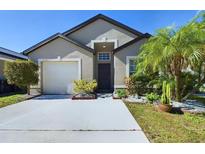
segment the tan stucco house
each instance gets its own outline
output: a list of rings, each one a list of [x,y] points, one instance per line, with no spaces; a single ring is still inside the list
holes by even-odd
[[[147,33],[144,34],[125,25],[106,16],[99,14],[77,26],[63,33],[58,33],[48,38],[24,51],[23,50],[24,55],[28,56],[29,58],[39,64],[40,70],[40,80],[38,86],[32,87],[42,93],[47,94],[65,94],[72,93],[73,80],[81,79],[88,80],[96,79],[98,83],[98,91],[112,91],[116,88],[125,88],[124,78],[134,72],[135,68],[134,58],[135,58],[141,46],[151,35]]]

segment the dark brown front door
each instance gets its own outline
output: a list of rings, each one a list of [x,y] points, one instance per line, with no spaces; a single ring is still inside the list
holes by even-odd
[[[98,64],[98,90],[109,90],[111,89],[110,85],[111,87],[111,67],[109,63],[105,63],[107,64]]]

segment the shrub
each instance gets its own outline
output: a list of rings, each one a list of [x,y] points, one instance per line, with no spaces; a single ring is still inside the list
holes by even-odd
[[[96,90],[97,84],[96,80],[93,80],[89,82],[85,80],[75,80],[74,83],[74,92],[79,93],[90,93],[94,92],[95,88]]]
[[[205,86],[203,84],[201,87],[200,85],[199,92],[205,92]]]
[[[135,95],[137,92],[137,80],[135,80],[135,79],[132,75],[131,77],[127,77],[125,78],[125,82],[126,88],[128,95]]]
[[[139,95],[143,95],[147,93],[149,93],[153,91],[153,87],[151,86],[149,86],[149,82],[152,80],[153,76],[151,75],[147,75],[141,74],[143,75],[139,75],[137,76],[133,75],[128,78],[125,78],[125,82],[127,90],[129,95],[133,95],[137,93]]]
[[[127,94],[125,89],[118,89],[116,90],[116,94],[117,94],[119,98],[124,98],[128,95]]]
[[[30,93],[30,85],[34,85],[38,83],[38,65],[33,62],[29,60],[30,61],[24,60],[18,60],[14,61],[11,61],[13,62],[8,61],[5,63],[4,70],[4,74],[6,78],[8,83],[10,84],[14,84],[19,87],[22,88],[23,88],[27,87],[27,91],[29,95]]]
[[[157,94],[152,92],[152,93],[147,94],[146,97],[149,103],[152,103],[158,100],[159,100],[160,96]]]
[[[200,89],[196,89],[196,87],[198,83],[197,78],[198,78],[197,74],[192,73],[194,74],[190,73],[192,72],[182,72],[181,79],[181,84],[180,82],[181,86],[181,94],[183,97],[190,93],[195,89],[195,90],[199,90]]]

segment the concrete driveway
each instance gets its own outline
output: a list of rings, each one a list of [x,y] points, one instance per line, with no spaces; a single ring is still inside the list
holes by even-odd
[[[39,97],[6,107],[0,109],[0,142],[93,142],[134,142],[145,143],[149,142],[143,132],[126,107],[121,100],[114,100],[109,96],[102,96],[95,100],[72,100],[67,96],[54,96],[52,95],[44,96]]]

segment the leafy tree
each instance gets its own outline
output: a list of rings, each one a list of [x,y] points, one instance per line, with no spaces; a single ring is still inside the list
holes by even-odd
[[[152,37],[142,46],[141,51],[137,60],[137,74],[144,72],[148,73],[154,71],[164,72],[174,77],[175,81],[175,93],[177,101],[181,101],[182,95],[181,91],[182,89],[182,75],[183,71],[187,69],[188,66],[195,66],[194,64],[204,60],[205,54],[204,46],[205,44],[205,25],[201,22],[197,22],[195,18],[194,20],[184,26],[179,28],[169,27],[162,29],[158,30],[156,34]]]
[[[22,88],[26,88],[27,86],[27,92],[30,96],[30,85],[34,85],[38,83],[38,65],[33,62],[29,60],[30,61],[22,60],[16,60],[16,61],[9,62],[11,61],[5,63],[4,70],[4,74],[9,84],[14,84],[19,87]]]

